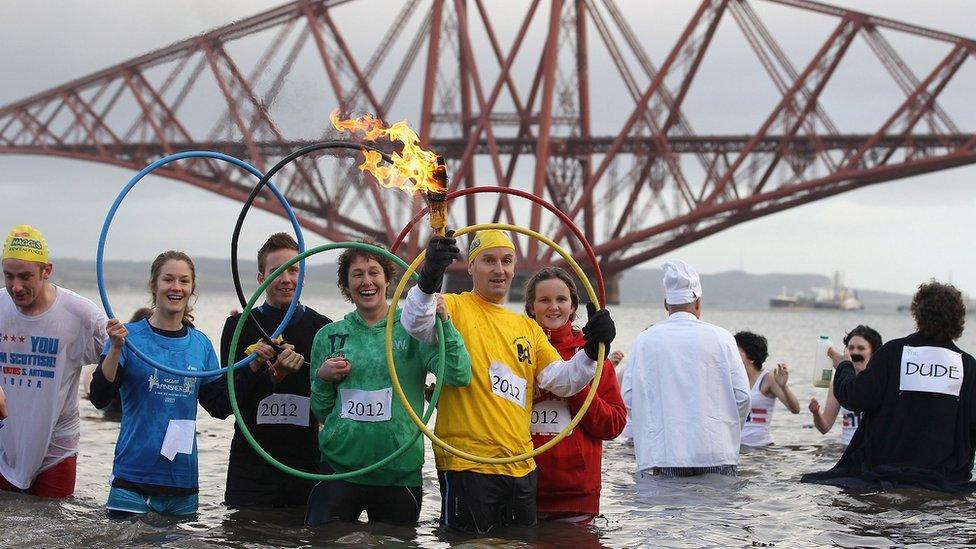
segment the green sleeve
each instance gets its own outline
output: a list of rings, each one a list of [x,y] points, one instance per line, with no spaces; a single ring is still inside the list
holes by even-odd
[[[445,354],[444,379],[438,381],[450,386],[459,387],[465,387],[470,383],[471,375],[471,361],[460,334],[450,321],[442,322],[445,339]],[[425,360],[427,371],[436,374],[439,363],[438,358],[438,346],[436,343],[431,345],[421,344],[425,352]]]
[[[336,401],[336,391],[334,383],[320,380],[316,375],[319,367],[328,356],[326,327],[320,329],[313,341],[309,368],[311,384],[310,390],[311,410],[320,423],[324,423],[326,418],[330,415]]]

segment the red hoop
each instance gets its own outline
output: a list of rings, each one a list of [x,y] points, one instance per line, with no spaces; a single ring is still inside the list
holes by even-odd
[[[542,206],[555,215],[573,232],[583,246],[590,262],[594,269],[601,305],[606,306],[606,298],[604,282],[600,265],[591,246],[575,223],[563,212],[550,203],[539,197],[525,191],[508,187],[492,186],[481,186],[456,190],[446,195],[447,200],[478,193],[493,192],[512,195],[527,199]],[[429,209],[425,207],[416,214],[404,227],[400,232],[390,248],[391,253],[396,253],[407,235],[420,220],[428,213]]]

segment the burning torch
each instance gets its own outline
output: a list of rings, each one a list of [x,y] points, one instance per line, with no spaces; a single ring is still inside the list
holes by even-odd
[[[446,164],[442,156],[437,156],[436,165],[432,175],[433,182],[436,184],[436,190],[429,190],[424,193],[424,198],[429,210],[428,217],[430,225],[435,235],[440,236],[444,236],[447,223],[447,173]]]
[[[445,160],[431,151],[420,148],[420,138],[404,121],[388,126],[381,120],[366,114],[358,119],[350,118],[342,119],[336,109],[330,114],[330,121],[335,129],[345,132],[362,132],[366,141],[376,141],[380,136],[402,144],[401,150],[390,154],[390,166],[381,166],[382,155],[372,150],[363,149],[364,161],[358,168],[373,175],[382,186],[399,188],[412,194],[422,192],[428,208],[430,225],[435,235],[444,237],[448,218],[447,211],[447,173]]]

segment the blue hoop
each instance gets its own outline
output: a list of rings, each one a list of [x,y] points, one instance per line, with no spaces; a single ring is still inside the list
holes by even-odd
[[[126,195],[140,180],[160,167],[174,161],[186,158],[211,158],[233,164],[247,171],[259,179],[263,179],[264,175],[253,166],[235,157],[212,151],[185,151],[166,156],[148,165],[135,175],[120,192],[108,212],[99,237],[96,259],[96,272],[98,288],[102,304],[108,318],[116,317],[110,305],[105,285],[103,264],[105,241],[114,216]],[[227,372],[227,367],[214,370],[200,371],[177,370],[159,363],[146,355],[126,339],[124,346],[151,366],[168,373],[186,377],[215,377]],[[271,336],[273,340],[287,327],[299,301],[304,279],[305,264],[303,259],[299,264],[299,273],[293,298],[280,324]],[[292,209],[284,196],[269,180],[268,186],[286,212],[296,233],[300,253],[305,252],[305,242],[299,223]],[[235,369],[251,363],[257,356],[255,352],[234,364]]]

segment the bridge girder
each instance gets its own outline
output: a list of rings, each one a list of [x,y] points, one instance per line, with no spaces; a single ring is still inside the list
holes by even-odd
[[[976,162],[976,131],[959,126],[939,101],[976,52],[972,39],[807,0],[702,0],[658,67],[630,23],[634,18],[610,0],[529,1],[512,28],[499,29],[500,14],[485,0],[411,0],[404,3],[389,25],[370,29],[379,38],[367,56],[353,45],[368,0],[299,0],[137,57],[0,108],[0,153],[60,156],[138,169],[166,154],[189,149],[210,149],[237,156],[264,170],[300,146],[332,136],[327,130],[309,137],[290,134],[281,121],[290,111],[308,109],[325,123],[327,111],[319,102],[295,105],[281,95],[291,77],[311,75],[329,104],[348,112],[369,111],[383,118],[404,112],[420,127],[421,140],[450,161],[452,189],[487,184],[517,186],[547,198],[577,221],[596,248],[605,273],[612,274],[742,222],[864,186]],[[388,243],[422,203],[403,194],[378,188],[355,171],[355,158],[323,157],[302,160],[276,180],[305,227],[334,241],[369,236]],[[749,121],[743,133],[703,134],[693,129],[686,101],[721,25],[744,38],[778,94],[761,119]],[[832,119],[822,99],[854,43],[862,39],[905,97],[872,132],[850,131]],[[451,213],[457,226],[494,220],[515,223],[548,234],[580,255],[580,246],[537,207],[514,204],[507,195],[455,205]],[[834,26],[813,55],[796,65],[770,31],[758,6],[775,5],[804,17],[827,16]],[[241,201],[254,184],[250,175],[202,158],[163,168],[156,173]],[[940,44],[947,53],[918,76],[900,56],[891,34]],[[593,118],[593,97],[610,96],[608,86],[630,101],[619,106],[627,116],[618,126]],[[519,245],[520,265],[527,270],[555,261],[553,252]],[[594,57],[612,66],[620,81],[590,81]],[[427,234],[416,230],[402,253],[412,257]],[[281,214],[274,200],[262,197],[255,206]],[[198,104],[207,105],[214,117],[200,124]],[[507,50],[499,43],[504,31],[513,38]],[[418,97],[404,93],[419,78]],[[405,109],[397,103],[416,99]]]

